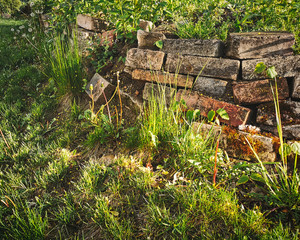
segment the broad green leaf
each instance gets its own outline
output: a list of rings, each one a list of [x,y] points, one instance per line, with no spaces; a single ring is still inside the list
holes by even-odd
[[[239,185],[247,183],[249,181],[249,177],[246,175],[242,175],[240,179],[238,181],[236,185],[238,186]]]
[[[229,116],[226,110],[222,108],[223,109],[218,109],[217,112],[221,118],[225,120],[229,120]]]
[[[264,182],[266,181],[264,179],[260,174],[256,173],[252,173],[250,176],[251,179],[255,181]]]
[[[266,69],[266,65],[262,62],[261,62],[257,64],[255,68],[254,72],[260,74]]]
[[[274,78],[277,76],[277,73],[274,66],[273,66],[267,69],[267,76],[273,79]]]
[[[154,43],[159,49],[161,49],[163,48],[163,41],[161,40],[159,40]]]
[[[291,149],[295,154],[300,155],[300,142],[293,142],[295,143],[291,144]]]
[[[188,110],[186,114],[186,117],[189,122],[191,122],[193,119],[193,114],[194,114],[192,110]]]
[[[208,121],[211,122],[212,122],[215,116],[215,111],[214,110],[210,110],[207,115]]]

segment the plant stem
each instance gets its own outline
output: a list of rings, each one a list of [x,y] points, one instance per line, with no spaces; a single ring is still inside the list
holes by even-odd
[[[214,170],[213,181],[213,185],[215,186],[216,185],[216,181],[217,169],[217,154],[219,146],[219,138],[218,138],[216,147],[215,158]]]

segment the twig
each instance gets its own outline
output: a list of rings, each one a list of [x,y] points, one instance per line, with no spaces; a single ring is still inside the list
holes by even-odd
[[[5,142],[8,149],[11,149],[5,138],[5,137],[0,127],[0,132],[4,141]]]

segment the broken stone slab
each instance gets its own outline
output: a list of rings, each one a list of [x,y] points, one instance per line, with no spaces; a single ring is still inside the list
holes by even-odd
[[[288,139],[299,140],[300,140],[300,124],[294,124],[296,125],[291,125],[283,126],[282,129],[283,137]],[[278,132],[277,127],[274,126],[262,125],[261,124],[260,128],[265,131],[273,133],[274,135],[278,136]]]
[[[220,121],[232,126],[236,127],[240,125],[246,124],[249,118],[251,111],[250,109],[229,103],[204,96],[197,92],[188,90],[180,89],[177,93],[176,97],[177,101],[181,101],[182,99],[186,102],[187,108],[192,109],[199,109],[201,115],[207,117],[208,112],[212,110],[216,111],[221,108],[225,109],[229,116],[229,120],[220,119]]]
[[[279,102],[281,121],[282,125],[291,125],[300,124],[300,102],[291,101],[285,100],[286,101],[281,101]],[[257,107],[257,119],[256,119],[258,123],[266,125],[275,126],[277,125],[275,110],[275,107],[273,102],[269,102],[271,103],[266,103],[262,104]]]
[[[105,103],[110,99],[112,95],[115,90],[115,86],[110,83],[97,73],[96,72],[86,87],[86,92],[93,101],[95,102],[99,101],[101,103]],[[91,89],[91,84],[92,86],[92,92]]]
[[[191,55],[209,57],[221,57],[223,56],[224,44],[221,40],[217,40],[215,39],[211,40],[189,39],[165,39],[163,42],[163,46],[162,51],[168,53],[186,55]]]
[[[101,32],[99,31],[104,30],[107,28],[107,24],[102,20],[97,18],[86,15],[80,14],[78,14],[77,17],[77,24],[78,26],[91,31],[96,31]]]
[[[127,55],[125,65],[127,67],[134,69],[138,68],[139,69],[160,70],[162,67],[165,54],[166,53],[164,53],[160,51],[154,51],[146,49],[131,48],[127,53]]]
[[[294,35],[292,33],[284,32],[250,32],[246,33],[230,33],[227,42],[227,49],[226,56],[231,58],[240,59],[253,59],[271,57],[277,55],[285,56],[289,55],[293,55],[293,51],[292,46],[294,45],[295,41]]]
[[[293,87],[292,92],[292,98],[300,99],[300,73],[294,77]]]
[[[217,78],[226,79],[236,80],[238,76],[240,64],[239,60],[226,59],[220,58],[214,58],[194,56],[183,56],[178,54],[174,54],[170,53],[167,57],[165,69],[169,72],[173,72],[192,75],[197,76],[201,76]]]
[[[243,80],[251,80],[266,79],[265,75],[261,74],[258,74],[254,73],[255,68],[258,63],[262,62],[268,67],[274,66],[276,71],[280,77],[294,77],[300,75],[300,55],[296,55],[294,56],[280,56],[268,58],[255,59],[251,60],[246,60],[242,61],[242,76]]]
[[[193,88],[192,87],[194,81],[194,77],[190,76],[183,75],[158,71],[151,71],[147,70],[135,69],[132,73],[132,78],[138,80],[153,82],[166,84],[183,87],[189,88]]]
[[[139,27],[143,30],[147,32],[150,32],[154,27],[155,29],[155,24],[154,26],[153,22],[140,19],[139,22]]]
[[[159,85],[151,83],[146,83],[143,92],[143,99],[149,101],[155,100],[159,102],[159,104],[164,104],[169,105],[173,99],[174,100],[175,100],[176,90],[175,88],[168,87],[165,85]]]
[[[228,83],[227,81],[213,78],[203,77],[198,77],[195,82],[193,89],[194,90],[209,96],[219,98],[217,97],[221,97],[225,94],[227,85]]]
[[[214,137],[220,136],[220,147],[224,149],[230,157],[252,161],[257,161],[256,157],[252,150],[247,142],[246,138],[247,138],[252,147],[256,152],[261,161],[268,162],[274,162],[276,159],[276,155],[272,138],[256,134],[252,134],[227,127],[198,123],[193,123],[193,128],[196,133],[210,134]]]
[[[262,80],[245,83],[240,83],[233,85],[233,93],[234,99],[237,104],[254,104],[273,101],[273,96],[271,88],[271,82],[274,90],[274,85],[275,81],[270,79],[271,80]],[[279,99],[285,99],[289,97],[289,89],[287,81],[285,78],[278,78],[277,80],[278,94]]]
[[[176,32],[176,28],[175,24],[163,24],[161,25],[160,25],[152,29],[151,32],[155,32],[158,33],[156,32],[163,33],[169,40],[169,38],[172,39],[176,39],[179,37],[174,33]]]
[[[138,30],[137,32],[138,48],[143,49],[159,50],[159,49],[155,44],[157,41],[166,39],[165,35],[163,33],[147,32],[142,30]]]

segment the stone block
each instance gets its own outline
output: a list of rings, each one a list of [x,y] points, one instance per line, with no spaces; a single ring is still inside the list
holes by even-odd
[[[174,33],[176,32],[176,28],[175,24],[164,24],[160,25],[152,29],[151,32],[156,32],[163,33],[167,38],[174,39],[178,38],[178,36]]]
[[[107,27],[107,25],[103,20],[93,17],[86,15],[81,14],[77,15],[77,24],[78,26],[91,31],[96,31],[100,32],[101,30],[105,30]]]
[[[300,73],[294,77],[293,87],[292,92],[292,97],[298,99],[300,99]]]
[[[265,75],[261,74],[258,74],[254,73],[255,68],[258,63],[262,62],[268,67],[274,66],[276,71],[280,77],[294,77],[298,75],[300,75],[300,55],[297,55],[293,56],[280,56],[268,58],[255,59],[251,60],[246,60],[242,61],[242,76],[243,80],[251,80],[266,79]]]
[[[99,101],[101,103],[106,103],[105,97],[108,101],[110,99],[112,95],[115,90],[115,86],[111,84],[107,81],[101,76],[97,73],[96,72],[86,87],[86,92],[89,96],[95,102]],[[94,86],[91,92],[90,85]]]
[[[258,80],[260,81],[256,81],[245,83],[239,83],[234,85],[233,88],[233,93],[234,99],[237,104],[254,104],[273,101],[273,96],[271,88],[271,82],[273,87],[274,87],[274,80]],[[289,97],[289,89],[287,81],[285,78],[278,78],[277,83],[279,99],[285,99]]]
[[[229,120],[220,119],[220,121],[232,126],[236,127],[243,124],[246,124],[249,118],[251,111],[250,109],[222,101],[214,99],[201,95],[197,92],[193,91],[180,89],[177,93],[176,98],[179,102],[182,98],[186,103],[187,107],[190,109],[199,109],[202,116],[207,117],[208,111],[212,110],[216,111],[221,108],[225,109],[229,116]]]
[[[221,40],[210,40],[190,39],[167,39],[163,41],[163,46],[162,51],[169,53],[185,55],[191,55],[209,57],[221,57],[223,56],[224,44]]]
[[[137,32],[138,48],[142,49],[146,49],[159,50],[159,49],[155,44],[157,41],[166,39],[165,35],[161,33],[149,32],[144,31],[142,30],[138,30]]]
[[[153,22],[140,19],[139,23],[139,27],[143,30],[147,32],[150,32],[154,27],[155,29],[155,24],[154,26]]]
[[[126,63],[125,61],[125,66],[134,69],[141,69],[160,70],[162,67],[165,54],[166,53],[164,53],[160,51],[155,51],[143,49],[133,48],[127,52]]]
[[[223,80],[212,78],[202,77],[198,77],[195,82],[193,89],[194,90],[209,96],[218,98],[223,96],[225,93],[228,82]]]
[[[279,105],[280,107],[280,112],[282,125],[291,125],[300,124],[300,102],[290,101],[284,100],[286,101],[280,101]],[[262,104],[257,107],[257,122],[261,124],[273,126],[276,126],[277,122],[276,123],[275,107],[273,102],[268,103]]]
[[[274,162],[276,159],[276,155],[272,138],[256,134],[252,134],[247,132],[240,131],[227,127],[215,126],[207,124],[194,123],[193,128],[196,133],[208,134],[212,134],[212,136],[220,136],[220,147],[224,149],[230,157],[251,161],[257,161],[255,156],[246,140],[246,137],[249,142],[259,157],[261,161],[268,162]]]
[[[146,83],[143,92],[143,99],[149,101],[150,101],[154,99],[160,103],[158,104],[164,104],[169,105],[173,99],[175,100],[176,89],[174,88],[168,87],[165,85],[159,85],[151,83]]]
[[[202,76],[216,78],[236,80],[238,76],[240,64],[239,60],[226,59],[218,58],[214,58],[194,56],[184,56],[176,54],[169,53],[167,57],[165,69],[169,72],[175,72],[197,76]]]
[[[230,33],[227,42],[227,49],[226,56],[231,58],[242,59],[253,59],[271,57],[277,55],[285,56],[289,55],[293,55],[293,51],[292,46],[294,45],[295,41],[294,35],[292,33],[284,32],[251,32],[247,33]]]
[[[194,77],[190,76],[183,75],[158,71],[151,71],[147,70],[135,69],[132,73],[132,78],[138,80],[167,84],[177,86],[189,88],[192,88]]]

